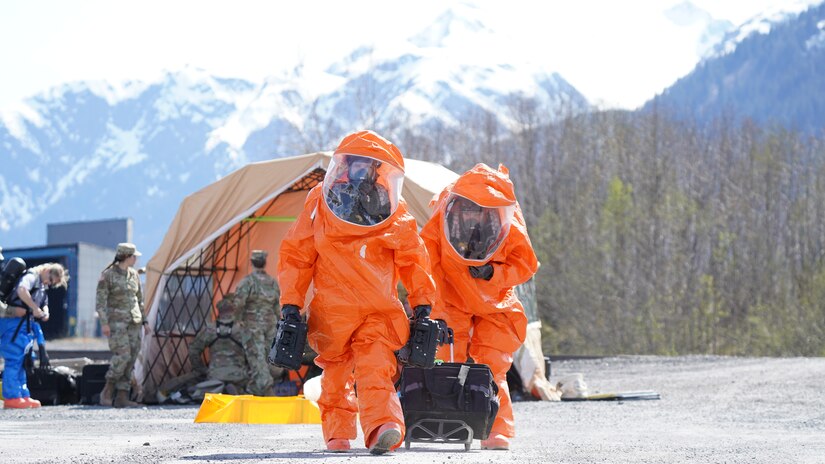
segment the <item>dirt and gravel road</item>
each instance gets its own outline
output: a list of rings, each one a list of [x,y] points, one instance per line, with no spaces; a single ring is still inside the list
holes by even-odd
[[[518,434],[510,451],[480,451],[477,440],[469,453],[457,445],[418,445],[381,457],[369,456],[359,438],[352,453],[340,455],[324,453],[319,425],[194,424],[195,407],[148,407],[132,410],[82,406],[45,407],[38,410],[0,410],[0,462],[62,462],[85,463],[131,462],[198,463],[202,462],[253,463],[301,462],[348,463],[372,461],[418,464],[433,463],[490,463],[499,462],[548,463],[637,462],[824,463],[825,455],[825,358],[620,357],[603,359],[556,362],[553,366],[556,375],[582,372],[592,392],[655,390],[663,395],[660,401],[592,402],[523,402],[515,405]]]

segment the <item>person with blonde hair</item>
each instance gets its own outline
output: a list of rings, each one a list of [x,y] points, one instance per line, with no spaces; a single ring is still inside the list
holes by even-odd
[[[49,319],[48,297],[47,289],[57,287],[66,287],[69,279],[68,272],[59,263],[47,263],[30,268],[18,281],[4,316],[0,320],[0,352],[5,359],[2,390],[5,408],[20,409],[41,407],[40,402],[31,398],[26,382],[26,374],[23,365],[25,354],[34,341],[33,318],[45,322]]]

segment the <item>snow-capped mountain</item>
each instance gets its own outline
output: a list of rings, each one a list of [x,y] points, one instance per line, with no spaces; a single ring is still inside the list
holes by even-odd
[[[822,3],[822,0],[797,0],[789,4],[775,5],[753,17],[738,27],[729,29],[720,40],[714,41],[702,58],[707,59],[717,58],[734,52],[740,43],[752,35],[768,35],[775,25],[782,24],[795,19],[801,13],[813,6]]]
[[[690,41],[695,44],[695,57],[703,57],[721,41],[729,31],[735,29],[735,25],[728,20],[715,18],[708,12],[698,7],[689,1],[684,1],[664,11],[664,16],[679,28],[685,29]]]
[[[682,78],[645,106],[649,109],[656,102],[660,108],[678,116],[706,122],[723,113],[737,118],[747,117],[761,123],[774,124],[810,132],[820,132],[825,126],[825,89],[822,78],[825,74],[825,4],[818,0],[817,4],[801,12],[794,10],[772,11],[754,18],[728,34],[723,42],[689,74]],[[808,2],[802,2],[798,9],[804,8]]]
[[[548,111],[583,111],[589,107],[584,97],[556,73],[528,63],[508,62],[504,49],[496,53],[492,32],[467,11],[448,10],[435,22],[405,42],[359,48],[321,73],[305,74],[299,67],[290,75],[259,82],[215,77],[202,70],[190,68],[167,73],[159,81],[118,83],[82,82],[59,86],[0,113],[0,245],[8,248],[44,244],[46,223],[128,216],[135,219],[134,241],[150,253],[155,250],[183,197],[248,162],[333,148],[346,132],[368,126],[392,138],[394,127],[453,126],[470,114],[481,111],[494,115],[505,128],[512,122],[510,106],[515,98],[534,98]]]

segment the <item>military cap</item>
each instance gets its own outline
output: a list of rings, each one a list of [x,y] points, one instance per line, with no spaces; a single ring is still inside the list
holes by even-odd
[[[264,250],[252,250],[250,258],[254,260],[266,260],[268,253]]]
[[[222,300],[218,302],[216,306],[219,312],[222,313],[229,311],[235,311],[235,306],[233,300],[233,294],[227,294]]]
[[[138,256],[143,255],[137,250],[135,245],[131,243],[119,243],[117,246],[116,254],[120,256],[132,256],[130,255]]]

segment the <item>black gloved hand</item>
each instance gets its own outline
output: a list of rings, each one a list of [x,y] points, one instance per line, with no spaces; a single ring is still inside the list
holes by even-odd
[[[481,266],[469,266],[469,271],[470,275],[474,278],[478,278],[483,279],[488,281],[492,278],[494,271],[492,264],[488,263]]]
[[[429,316],[431,312],[431,305],[419,305],[414,308],[413,313],[413,318],[416,320],[420,320]]]
[[[281,312],[282,320],[293,323],[301,322],[301,317],[299,308],[297,306],[289,304],[282,305]]]
[[[48,367],[50,366],[50,362],[46,349],[45,345],[39,345],[38,350],[39,348],[39,367],[44,368],[44,367]]]
[[[441,345],[453,343],[453,333],[452,329],[450,329],[445,321],[441,319],[434,320],[438,323],[439,334],[437,339],[439,345]]]

